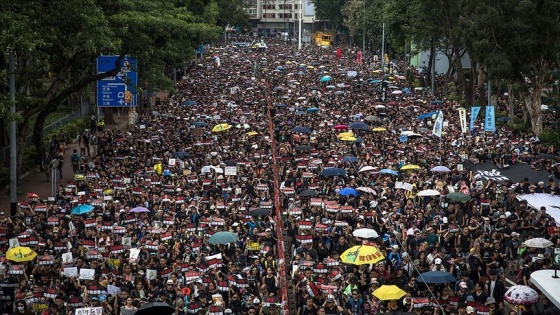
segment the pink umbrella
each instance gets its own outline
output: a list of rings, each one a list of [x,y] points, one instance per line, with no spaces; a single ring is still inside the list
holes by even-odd
[[[398,106],[399,104],[399,103],[395,101],[392,101],[387,104],[387,105],[392,106]]]
[[[346,125],[340,124],[333,127],[336,130],[347,130],[348,128],[348,126]]]

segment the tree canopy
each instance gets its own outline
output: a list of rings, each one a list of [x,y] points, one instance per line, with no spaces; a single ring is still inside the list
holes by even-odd
[[[169,68],[184,66],[193,54],[194,48],[203,42],[210,42],[219,38],[222,28],[216,25],[220,13],[217,2],[213,0],[34,0],[26,1],[8,0],[0,7],[0,18],[4,22],[0,37],[0,47],[15,52],[17,60],[17,91],[16,96],[18,119],[18,143],[23,146],[29,129],[29,118],[38,115],[33,128],[35,144],[40,151],[42,147],[42,130],[46,117],[53,112],[72,94],[83,90],[102,77],[115,75],[121,70],[117,63],[114,70],[100,75],[94,74],[95,58],[100,55],[127,55],[137,58],[141,82],[150,82],[150,86],[165,88],[171,87],[170,80],[166,74]],[[7,95],[6,73],[2,72],[0,83],[1,95]],[[6,69],[7,56],[3,55],[1,59],[2,69]],[[3,100],[1,113],[5,113],[9,103]],[[20,158],[23,147],[18,147],[18,154]]]

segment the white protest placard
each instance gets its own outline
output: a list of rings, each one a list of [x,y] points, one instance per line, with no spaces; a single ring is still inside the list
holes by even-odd
[[[224,174],[227,176],[236,176],[237,174],[237,166],[225,166],[224,169]]]
[[[132,263],[136,263],[138,260],[139,255],[140,251],[140,250],[135,248],[131,248],[129,251],[129,262]]]
[[[79,272],[79,279],[88,280],[93,280],[95,275],[95,270],[93,269],[82,268]]]
[[[212,260],[213,259],[217,259],[221,260],[222,258],[222,254],[220,253],[210,256],[208,256],[206,257],[206,261]]]
[[[357,75],[357,71],[351,70],[349,71],[347,71],[347,76],[350,77],[356,77]]]
[[[67,253],[63,253],[62,256],[62,262],[65,264],[69,264],[73,263],[73,256],[71,252]]]
[[[75,315],[103,315],[103,307],[96,307],[92,308],[79,308],[75,310]]]
[[[11,238],[13,239],[9,239],[9,248],[12,248],[20,246],[18,239],[19,238]]]
[[[112,285],[107,285],[107,293],[110,295],[118,295],[121,291],[120,287],[119,287]]]
[[[122,245],[126,248],[131,248],[131,237],[123,237],[122,240]]]
[[[171,166],[175,166],[176,160],[177,159],[171,158],[168,160],[168,165]]]
[[[410,191],[412,191],[413,187],[413,185],[409,183],[401,182],[395,182],[395,188],[398,189],[404,189]]]
[[[65,267],[63,272],[64,276],[68,278],[77,277],[78,275],[78,268],[76,267]]]
[[[149,280],[155,280],[157,277],[157,270],[149,269],[147,269],[146,272],[146,279]]]

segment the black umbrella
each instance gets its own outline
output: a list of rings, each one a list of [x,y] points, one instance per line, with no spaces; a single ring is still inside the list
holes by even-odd
[[[314,197],[318,195],[318,192],[316,190],[308,189],[303,191],[298,195],[301,197]]]
[[[310,146],[306,145],[299,145],[301,146],[296,146],[295,149],[296,151],[303,152],[307,152],[311,151],[312,148]]]
[[[270,209],[262,208],[257,208],[253,210],[251,210],[248,212],[249,216],[254,216],[269,215],[270,211]]]
[[[536,158],[546,160],[553,160],[557,157],[555,155],[546,153],[544,154],[540,154],[536,156]]]
[[[235,161],[231,160],[225,160],[224,163],[226,166],[237,166],[237,163]]]
[[[174,314],[175,310],[173,307],[166,303],[162,302],[150,302],[152,303],[147,303],[143,305],[137,310],[135,314],[138,315],[149,315],[153,314],[164,315],[170,315]]]

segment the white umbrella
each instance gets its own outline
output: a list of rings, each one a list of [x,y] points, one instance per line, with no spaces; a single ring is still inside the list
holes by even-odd
[[[447,173],[452,171],[448,168],[449,167],[444,166],[436,166],[434,167],[429,171],[434,172]]]
[[[538,301],[539,297],[538,293],[533,289],[527,286],[523,285],[514,285],[509,288],[504,295],[504,298],[508,303],[516,305],[528,305],[536,303]]]
[[[357,237],[369,239],[367,238],[375,238],[379,237],[379,235],[375,230],[368,228],[361,228],[354,231],[353,230],[353,235]]]
[[[528,247],[537,248],[547,248],[553,246],[554,244],[550,241],[546,239],[542,238],[535,238],[527,240],[522,244],[524,244]]]
[[[399,90],[396,90],[391,93],[397,95],[398,94],[402,94],[403,92]]]
[[[374,171],[376,168],[372,166],[366,166],[362,167],[359,171],[360,172],[370,171]]]
[[[356,189],[356,190],[368,193],[375,195],[377,195],[377,193],[374,189],[367,187],[359,187],[357,188]]]
[[[423,190],[421,191],[416,195],[421,196],[441,196],[440,192],[436,190],[430,189],[426,190]]]

